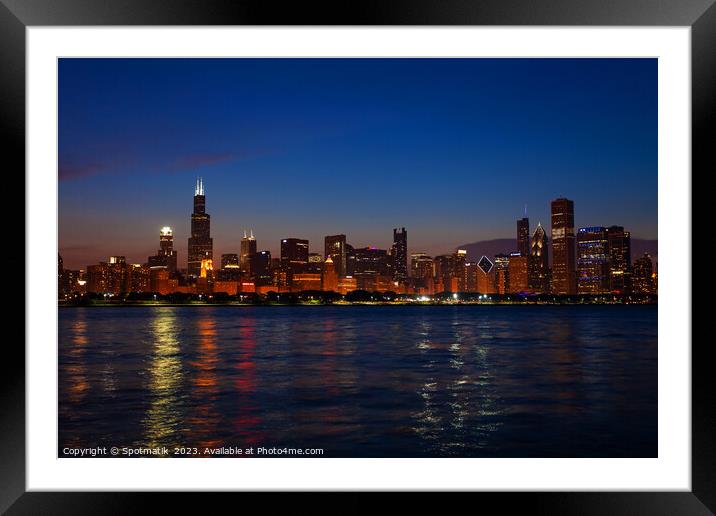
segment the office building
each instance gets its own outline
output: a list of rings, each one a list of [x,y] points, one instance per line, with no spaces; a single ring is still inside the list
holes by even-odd
[[[247,237],[247,233],[244,229],[244,234],[240,244],[240,268],[247,273],[251,273],[250,266],[250,256],[257,253],[257,242],[251,229],[250,233]]]
[[[529,255],[523,255],[518,252],[510,254],[508,263],[509,279],[509,293],[526,293],[530,291],[529,286]]]
[[[401,282],[406,280],[408,278],[407,245],[407,232],[404,227],[399,230],[396,228],[393,229],[393,244],[391,249],[391,253],[393,264],[393,278],[397,281]]]
[[[565,198],[559,198],[551,202],[551,228],[552,250],[552,292],[556,294],[576,294],[577,290],[576,281],[576,258],[574,224],[574,202]]]
[[[347,275],[347,268],[348,252],[347,248],[346,235],[342,234],[338,235],[334,235],[326,236],[324,240],[324,257],[326,260],[329,256],[332,260],[338,277]]]
[[[530,256],[530,247],[529,220],[527,217],[517,220],[517,251],[523,256]]]
[[[548,238],[544,229],[539,222],[531,238],[529,268],[529,290],[535,293],[549,293],[549,271],[548,248]]]
[[[649,253],[645,253],[642,257],[636,260],[633,265],[633,292],[640,294],[655,294],[656,292],[654,268],[652,259]]]
[[[203,179],[199,178],[196,183],[193,201],[193,211],[191,217],[191,235],[188,241],[188,266],[187,270],[190,277],[195,278],[200,277],[202,260],[213,260],[213,241],[210,235],[210,216],[206,211],[206,202],[203,183]]]
[[[625,231],[623,227],[619,226],[611,226],[607,228],[609,256],[609,277],[610,289],[613,293],[622,294],[630,294],[632,290],[631,242],[629,231]]]
[[[608,235],[606,228],[599,226],[579,228],[577,234],[577,285],[579,294],[601,294],[610,292]]]

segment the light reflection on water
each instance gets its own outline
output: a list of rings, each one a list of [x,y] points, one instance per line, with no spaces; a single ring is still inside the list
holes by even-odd
[[[174,446],[180,444],[179,439],[181,406],[181,391],[183,374],[180,351],[178,328],[174,311],[169,308],[160,307],[154,310],[151,325],[154,341],[149,368],[150,380],[148,390],[149,405],[144,420],[145,433],[147,446]]]
[[[76,308],[60,310],[60,446],[186,446],[193,447],[254,446],[324,447],[326,456],[656,456],[656,307],[358,307],[228,307]]]

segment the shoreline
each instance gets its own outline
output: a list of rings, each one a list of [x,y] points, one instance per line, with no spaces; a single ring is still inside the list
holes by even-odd
[[[658,302],[535,302],[526,301],[522,302],[451,302],[447,303],[433,302],[390,302],[316,303],[243,303],[200,302],[188,303],[152,302],[129,303],[125,302],[114,303],[110,302],[86,303],[58,303],[58,309],[67,308],[106,308],[129,307],[141,308],[168,307],[233,307],[237,308],[256,307],[276,308],[291,307],[354,307],[359,306],[404,307],[408,306],[415,307],[434,307],[438,306],[445,307],[468,306],[530,306],[658,306]]]

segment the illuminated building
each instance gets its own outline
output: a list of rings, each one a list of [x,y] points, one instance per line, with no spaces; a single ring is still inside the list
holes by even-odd
[[[58,291],[58,297],[64,297],[65,293],[65,287],[63,283],[63,272],[64,274],[63,261],[61,256],[58,252],[58,277],[57,281]]]
[[[128,280],[129,278],[128,268],[124,256],[111,256],[108,262],[101,262],[96,265],[89,265],[87,268],[87,292],[110,294],[116,295],[124,292],[128,292],[129,284]]]
[[[268,285],[272,283],[271,261],[271,254],[267,249],[253,254],[250,258],[250,270],[252,271],[252,275],[257,285],[263,286],[264,285]]]
[[[203,180],[199,178],[196,183],[195,192],[193,200],[193,212],[191,216],[191,236],[188,240],[188,273],[190,277],[199,277],[201,270],[201,266],[202,260],[209,259],[213,259],[213,241],[210,235],[210,215],[205,212],[205,197],[203,184]]]
[[[551,202],[551,223],[552,257],[553,261],[552,270],[552,292],[556,294],[576,294],[576,266],[574,220],[574,202],[565,198],[559,198]]]
[[[411,255],[411,267],[410,274],[413,280],[413,283],[418,292],[432,295],[434,291],[434,268],[433,259],[425,253],[415,253]]]
[[[548,240],[546,232],[539,222],[531,238],[531,245],[529,267],[529,288],[532,292],[539,293],[548,293],[550,284],[549,279]]]
[[[407,232],[404,227],[399,230],[396,228],[393,229],[393,244],[391,249],[391,253],[393,264],[393,276],[396,281],[404,281],[408,276],[407,247]]]
[[[505,254],[497,254],[494,258],[495,288],[498,294],[505,294],[510,293],[509,272],[509,264],[510,256]]]
[[[257,242],[253,234],[253,230],[251,230],[249,236],[245,232],[240,244],[240,267],[244,272],[251,273],[250,264],[250,257],[257,253]]]
[[[345,276],[352,276],[355,271],[355,263],[356,259],[355,254],[355,250],[353,246],[349,244],[346,244],[346,267]]]
[[[148,265],[136,264],[132,264],[130,267],[130,291],[139,293],[152,291],[151,286],[151,270]]]
[[[168,270],[164,268],[150,268],[150,291],[163,295],[171,293],[169,281],[170,278]]]
[[[338,293],[344,295],[350,292],[357,290],[357,279],[350,276],[344,277],[338,277]]]
[[[173,248],[173,231],[171,227],[166,226],[161,228],[160,233],[160,249],[158,250],[156,255],[148,257],[148,266],[151,268],[161,267],[167,269],[171,275],[176,273],[177,269],[177,253]]]
[[[200,275],[201,278],[206,278],[210,280],[213,278],[213,260],[209,258],[206,258],[201,260]]]
[[[240,269],[240,264],[239,255],[235,253],[230,253],[226,254],[221,254],[221,269]]]
[[[529,223],[529,219],[526,217],[517,220],[517,251],[523,256],[530,256],[530,246]]]
[[[347,250],[346,235],[342,234],[336,235],[326,236],[324,240],[324,257],[326,258],[331,257],[335,267],[335,270],[338,276],[343,276],[347,275]]]
[[[654,294],[656,291],[654,277],[653,263],[651,257],[647,252],[642,257],[636,260],[633,265],[633,292],[640,294]]]
[[[216,280],[213,285],[213,293],[225,293],[232,296],[237,294],[239,292],[240,288],[239,289],[240,282],[235,280]]]
[[[240,267],[240,259],[238,254],[234,253],[221,254],[221,266],[219,270],[215,272],[215,280],[220,281],[239,281],[242,277],[242,271]]]
[[[454,276],[456,280],[456,290],[451,290],[454,292],[465,292],[467,289],[466,260],[467,256],[467,251],[458,249],[455,253],[454,258]]]
[[[331,291],[338,292],[338,276],[334,262],[331,256],[328,255],[323,265],[322,278],[322,282],[321,289],[325,291]]]
[[[455,267],[455,254],[449,255],[439,255],[434,258],[434,262],[436,286],[435,287],[436,292],[457,292],[457,279]]]
[[[609,256],[609,276],[610,290],[615,293],[629,294],[632,290],[631,244],[630,233],[619,226],[611,226],[607,228]]]
[[[390,258],[386,250],[373,247],[359,248],[354,250],[355,261],[354,266],[354,276],[358,278],[369,276],[373,277],[379,275],[392,277],[392,264]]]
[[[323,256],[318,253],[309,253],[308,258],[308,266],[306,272],[312,273],[316,273],[320,274],[322,272],[323,264]]]
[[[509,293],[522,293],[529,292],[529,256],[522,255],[518,252],[510,254],[508,263],[509,279]]]
[[[293,238],[281,239],[281,268],[289,274],[289,279],[292,274],[305,272],[308,264],[309,244],[308,240]]]
[[[59,282],[58,295],[61,298],[75,294],[80,294],[85,292],[85,282],[82,278],[82,271],[76,270],[63,269]]]
[[[495,278],[496,271],[493,262],[488,257],[483,255],[477,263],[476,266],[476,280],[475,291],[481,294],[490,294],[497,293],[496,284],[496,276]]]
[[[579,228],[577,234],[577,251],[578,255],[577,270],[578,294],[600,294],[610,292],[609,279],[609,265],[608,261],[609,255],[607,231],[603,226]]]
[[[319,273],[294,273],[291,285],[292,291],[321,290],[322,280],[322,275]]]

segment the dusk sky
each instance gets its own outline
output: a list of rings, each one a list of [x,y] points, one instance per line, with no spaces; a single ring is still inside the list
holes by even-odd
[[[60,59],[59,72],[59,246],[66,267],[82,268],[114,255],[125,255],[130,262],[142,263],[158,249],[159,228],[173,226],[180,267],[185,268],[195,177],[203,176],[217,262],[221,253],[238,252],[243,229],[253,229],[260,249],[268,249],[277,257],[281,237],[308,238],[311,252],[323,252],[323,236],[345,232],[351,245],[390,247],[393,227],[407,228],[409,252],[446,253],[465,243],[495,238],[515,238],[515,222],[527,207],[532,232],[538,221],[549,231],[549,201],[562,195],[575,201],[575,226],[622,225],[638,238],[657,238],[657,59]]]

